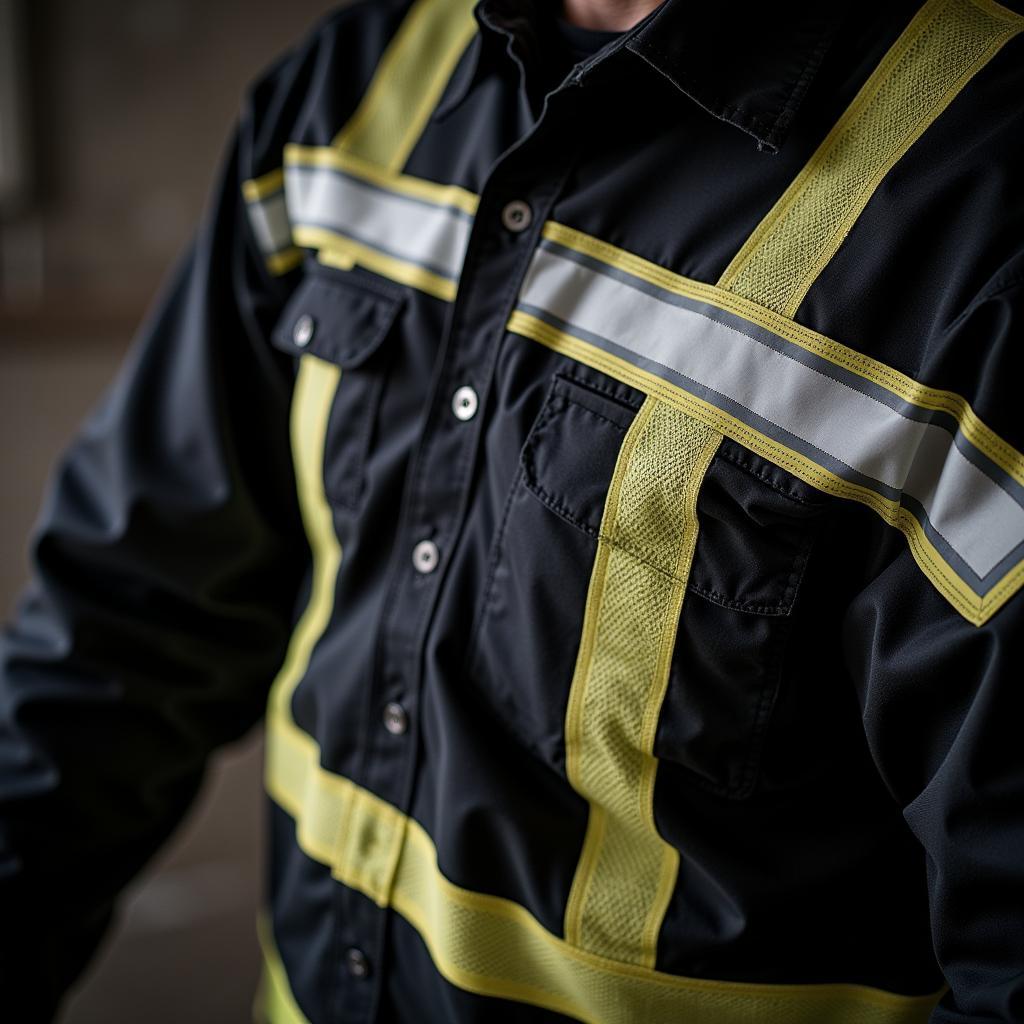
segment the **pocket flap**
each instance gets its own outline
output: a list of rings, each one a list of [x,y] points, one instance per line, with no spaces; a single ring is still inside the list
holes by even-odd
[[[594,537],[599,533],[607,492],[624,438],[637,411],[636,407],[604,395],[568,376],[556,375],[541,410],[528,436],[520,457],[525,486],[544,504],[561,518]]]
[[[361,276],[358,281],[332,275],[312,273],[298,285],[273,329],[271,340],[275,346],[295,356],[308,353],[350,369],[359,366],[377,349],[389,331],[405,299],[403,291],[386,287]]]

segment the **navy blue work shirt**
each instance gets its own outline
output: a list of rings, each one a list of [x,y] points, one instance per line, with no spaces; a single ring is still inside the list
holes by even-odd
[[[252,85],[197,237],[142,327],[117,381],[59,462],[33,541],[34,578],[3,636],[0,689],[0,1016],[46,1020],[104,933],[116,896],[186,812],[211,752],[267,718],[270,857],[264,933],[268,1018],[295,1021],[924,1021],[958,1024],[1024,1020],[1024,807],[1021,549],[1014,546],[1024,431],[1019,410],[1024,312],[1024,57],[1018,15],[994,3],[701,5],[669,0],[627,32],[583,41],[560,32],[540,0],[484,0],[416,50],[407,18],[444,19],[440,0],[362,0],[331,15]],[[778,312],[715,285],[905,34],[929,19],[955,17],[986,42],[975,55],[957,34],[941,52],[965,65],[924,128],[885,169],[793,310]],[[366,102],[383,67],[395,74],[393,122],[419,132],[392,167],[345,148],[360,124],[385,124]],[[637,514],[623,493],[657,507],[659,478],[693,480],[691,509]],[[678,447],[632,451],[659,415],[680,434]],[[677,522],[684,541],[679,563],[660,560]],[[884,475],[908,444],[906,488]]]

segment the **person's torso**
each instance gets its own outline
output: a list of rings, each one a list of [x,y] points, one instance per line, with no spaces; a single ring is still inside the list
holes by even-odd
[[[799,986],[844,982],[916,997],[941,987],[931,947],[921,853],[871,759],[844,663],[843,610],[866,578],[907,540],[864,501],[816,479],[859,480],[899,441],[872,378],[861,386],[821,336],[939,387],[964,370],[930,343],[1003,256],[992,222],[999,184],[984,177],[986,130],[969,112],[986,106],[998,121],[999,55],[977,80],[970,102],[935,125],[894,166],[792,311],[752,318],[749,295],[716,284],[909,23],[911,11],[845,17],[838,33],[815,15],[764,44],[782,50],[760,75],[777,106],[774,126],[710,100],[617,39],[551,95],[529,97],[519,77],[538,73],[513,14],[485,3],[483,37],[462,2],[440,19],[430,46],[398,55],[425,108],[362,115],[379,133],[370,141],[325,98],[348,73],[329,45],[310,65],[283,152],[288,236],[267,245],[290,293],[273,338],[297,365],[293,444],[313,567],[268,720],[268,788],[273,799],[272,928],[297,1001],[313,1020],[433,1020],[676,1019],[673,1000],[712,1024],[739,982]],[[404,6],[352,14],[351,33],[396,40]],[[858,401],[879,405],[879,448],[849,424]]]

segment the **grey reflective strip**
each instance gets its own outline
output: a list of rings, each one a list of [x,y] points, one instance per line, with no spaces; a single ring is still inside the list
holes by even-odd
[[[908,509],[919,509],[927,531],[955,553],[969,571],[962,575],[976,593],[983,594],[998,582],[1007,559],[1024,541],[1024,505],[1017,485],[1009,486],[1002,473],[975,449],[966,457],[967,440],[926,417],[911,418],[877,397],[836,377],[833,365],[800,349],[792,358],[785,349],[798,348],[780,337],[772,345],[707,312],[707,308],[651,285],[630,282],[626,273],[575,258],[551,242],[536,251],[519,297],[522,311],[566,323],[570,332],[634,362],[714,404],[783,444],[796,437],[804,454],[818,450],[828,458],[815,460],[831,472],[893,498],[909,495]]]
[[[333,169],[292,165],[285,169],[285,188],[290,219],[294,226],[326,229],[451,280],[458,280],[472,224],[472,217],[458,208],[437,205],[383,189]]]
[[[290,247],[292,243],[291,230],[284,192],[280,191],[260,200],[249,202],[247,206],[250,222],[258,245],[265,256],[270,256]]]

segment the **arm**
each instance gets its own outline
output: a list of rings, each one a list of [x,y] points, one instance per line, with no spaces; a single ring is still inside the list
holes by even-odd
[[[181,819],[197,788],[212,749],[240,735],[258,719],[288,637],[293,603],[307,556],[295,506],[287,424],[292,370],[263,340],[285,290],[265,274],[246,221],[240,188],[248,139],[244,121],[228,154],[203,226],[137,338],[114,386],[77,434],[52,479],[33,542],[34,577],[0,643],[0,1015],[15,1021],[48,1020],[59,996],[79,973],[107,924],[115,896]]]
[[[1024,676],[1024,593],[1019,592],[981,628],[968,624],[926,581],[898,536],[889,549],[896,552],[849,607],[845,633],[846,662],[857,684],[869,747],[886,785],[903,808],[904,818],[925,850],[934,948],[950,990],[932,1016],[933,1024],[966,1024],[1024,1020]],[[1006,402],[1007,389],[1019,386],[1020,323],[1024,322],[1024,290],[1012,269],[952,327],[942,345],[951,353],[987,354],[976,380],[980,402],[1012,425],[1013,407]]]

